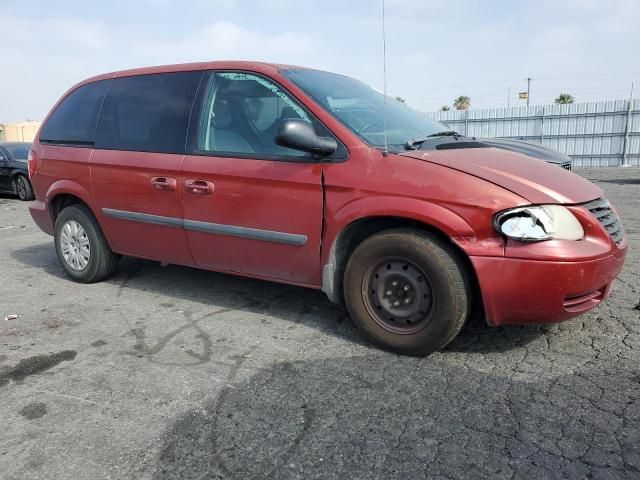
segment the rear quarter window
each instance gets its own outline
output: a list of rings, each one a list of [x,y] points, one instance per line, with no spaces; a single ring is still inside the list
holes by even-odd
[[[185,154],[187,134],[190,115],[197,88],[203,73],[202,71],[142,75],[112,80],[101,110],[96,137],[95,148],[103,149]]]
[[[49,117],[42,129],[40,136],[40,140],[48,143],[90,145],[94,142],[98,114],[108,85],[108,79],[81,86],[66,96]]]

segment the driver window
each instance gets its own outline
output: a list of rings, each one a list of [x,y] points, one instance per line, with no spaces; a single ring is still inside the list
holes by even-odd
[[[281,121],[287,119],[301,119],[311,123],[309,116],[294,100],[279,87],[265,78],[248,73],[230,72],[214,72],[210,77],[203,109],[198,144],[198,151],[254,156],[285,156],[308,157],[308,153],[280,146],[275,143],[276,132]]]

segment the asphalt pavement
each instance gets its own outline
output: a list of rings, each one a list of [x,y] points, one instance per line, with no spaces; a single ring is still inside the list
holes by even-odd
[[[121,259],[116,276],[100,284],[82,285],[68,281],[57,260],[51,238],[38,230],[28,214],[27,204],[6,196],[0,198],[0,479],[375,479],[558,479],[640,479],[640,168],[609,168],[576,171],[599,184],[619,211],[630,242],[629,258],[610,298],[597,309],[574,320],[549,326],[491,328],[475,318],[447,349],[425,358],[404,357],[378,350],[363,340],[342,308],[332,304],[319,292],[131,258]]]

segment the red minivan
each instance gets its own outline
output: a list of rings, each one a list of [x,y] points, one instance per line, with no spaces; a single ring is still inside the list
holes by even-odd
[[[424,354],[442,348],[457,335],[475,304],[483,310],[489,325],[557,322],[594,308],[608,295],[624,261],[628,243],[617,215],[598,187],[571,172],[521,154],[495,148],[476,139],[462,137],[446,127],[348,77],[305,68],[261,63],[228,61],[156,67],[105,74],[82,82],[64,95],[46,119],[30,151],[29,171],[36,198],[29,211],[42,230],[54,236],[57,255],[70,278],[80,282],[95,282],[112,275],[120,254],[321,289],[335,302],[344,302],[358,328],[376,344],[401,353]]]

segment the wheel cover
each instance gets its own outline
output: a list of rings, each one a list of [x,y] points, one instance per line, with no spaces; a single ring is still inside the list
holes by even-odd
[[[428,278],[420,268],[407,259],[400,257],[395,257],[382,260],[368,269],[363,278],[362,293],[365,306],[375,322],[383,328],[394,333],[403,334],[410,334],[415,333],[425,328],[432,318],[434,305],[433,290]]]
[[[26,198],[26,187],[24,179],[22,177],[18,177],[16,180],[17,193],[19,198],[22,199]]]
[[[81,271],[86,268],[90,260],[91,251],[89,239],[85,230],[76,220],[68,220],[63,226],[61,230],[60,241],[60,246],[63,258],[69,267],[76,271]]]

